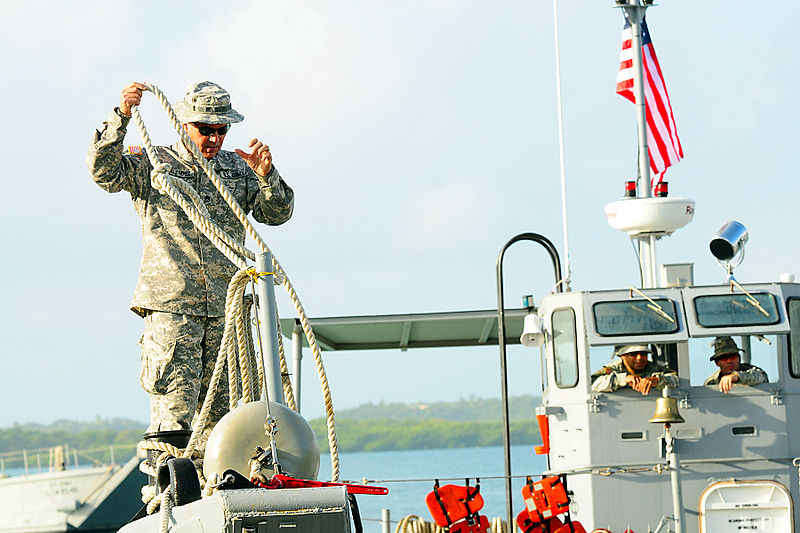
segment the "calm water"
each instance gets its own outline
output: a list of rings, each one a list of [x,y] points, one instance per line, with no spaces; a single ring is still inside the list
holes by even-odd
[[[481,477],[481,491],[485,504],[481,512],[490,519],[496,516],[505,517],[505,485],[503,479],[486,479],[504,474],[503,447],[394,451],[359,453],[340,453],[340,479],[359,480],[365,477],[370,480],[381,480],[373,484],[390,488],[387,496],[361,495],[357,497],[365,531],[369,533],[380,533],[381,508],[390,509],[393,523],[410,514],[418,515],[427,521],[433,520],[425,505],[425,496],[432,490],[434,478],[439,478],[441,484],[450,483],[464,485],[464,477],[471,477],[470,484],[474,484],[474,477]],[[512,446],[512,476],[538,475],[546,468],[545,457],[535,455],[532,446]],[[515,514],[523,508],[521,490],[525,478],[513,479],[513,506]],[[330,457],[326,454],[322,454],[319,480],[330,479]],[[423,480],[405,482],[399,480]],[[444,478],[459,478],[452,481]]]
[[[434,478],[439,478],[441,484],[464,484],[464,477],[470,477],[473,486],[475,477],[481,478],[481,491],[485,504],[480,512],[490,518],[498,516],[505,518],[505,485],[503,479],[487,479],[502,476],[504,472],[503,447],[393,451],[340,454],[340,478],[357,482],[363,478],[380,481],[371,484],[389,487],[389,494],[385,496],[357,495],[365,533],[381,533],[380,520],[382,508],[390,509],[393,531],[397,521],[410,514],[418,515],[427,521],[433,521],[425,503],[425,496],[432,490]],[[513,476],[538,475],[546,468],[545,457],[535,455],[532,446],[512,446],[512,472]],[[520,492],[525,478],[513,479],[514,514],[522,510],[523,504]],[[318,480],[330,480],[330,455],[322,454]],[[22,468],[6,468],[6,474],[19,475],[24,473]],[[28,471],[32,474],[39,472],[34,461]]]

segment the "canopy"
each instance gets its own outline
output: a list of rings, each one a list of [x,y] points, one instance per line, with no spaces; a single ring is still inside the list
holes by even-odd
[[[498,318],[497,310],[447,312],[312,318],[309,320],[319,346],[324,351],[393,349],[437,347],[476,346],[497,344]],[[529,312],[525,309],[511,309],[505,311],[507,344],[519,344],[523,326],[523,318]],[[282,333],[290,338],[295,328],[300,328],[299,319],[280,319]],[[303,346],[309,346],[303,334]]]

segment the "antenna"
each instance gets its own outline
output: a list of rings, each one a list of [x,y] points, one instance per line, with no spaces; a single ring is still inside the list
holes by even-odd
[[[568,233],[567,214],[566,185],[565,157],[564,140],[562,99],[560,65],[559,40],[558,25],[558,0],[553,0],[554,21],[555,56],[556,74],[557,96],[557,109],[559,141],[560,170],[561,182],[562,208],[562,222],[564,245],[565,271],[566,275],[563,281],[563,284],[566,291],[570,291],[571,274]]]

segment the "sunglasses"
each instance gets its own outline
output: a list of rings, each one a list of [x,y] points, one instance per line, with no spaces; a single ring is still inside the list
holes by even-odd
[[[207,126],[198,126],[195,124],[193,124],[200,134],[207,137],[214,135],[220,136],[224,135],[228,132],[230,128],[230,124],[227,124],[218,128],[215,128]]]

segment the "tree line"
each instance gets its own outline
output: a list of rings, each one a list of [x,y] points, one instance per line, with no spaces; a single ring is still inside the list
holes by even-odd
[[[337,411],[336,416],[337,441],[340,451],[347,452],[412,449],[494,446],[503,444],[500,400],[469,398],[454,402],[415,403],[411,404],[391,403],[366,404],[355,408]],[[23,450],[44,449],[65,444],[72,448],[81,450],[103,448],[113,444],[116,449],[133,451],[133,445],[141,440],[147,424],[126,419],[99,419],[89,422],[61,420],[48,425],[29,423],[0,429],[0,454]],[[532,396],[511,397],[511,444],[537,444],[540,439],[533,411],[540,398]],[[325,418],[309,421],[318,438],[321,450],[327,450],[328,442]]]

